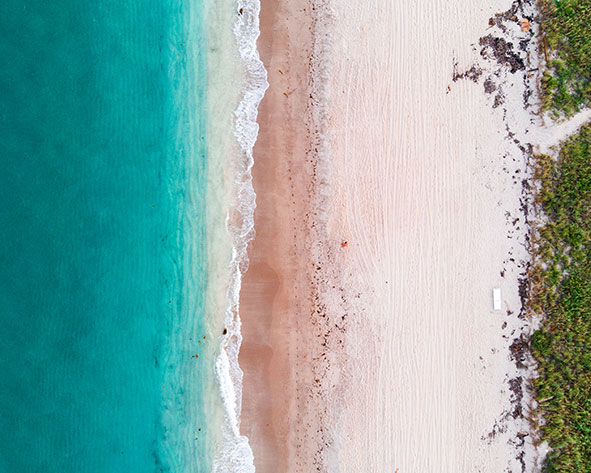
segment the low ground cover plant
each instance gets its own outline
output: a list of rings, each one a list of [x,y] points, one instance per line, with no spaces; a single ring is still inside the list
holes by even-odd
[[[545,108],[552,110],[558,114],[571,115],[579,110],[581,106],[589,106],[591,102],[591,0],[539,0],[541,15],[541,46],[548,62],[542,81]]]
[[[591,126],[584,126],[580,132],[563,143],[557,160],[547,155],[538,156],[535,177],[539,189],[536,200],[547,220],[533,231],[534,257],[530,280],[530,306],[533,311],[544,314],[543,327],[532,335],[532,352],[539,363],[539,377],[534,382],[541,411],[546,422],[542,429],[543,436],[554,450],[548,455],[545,471],[549,473],[591,472]]]

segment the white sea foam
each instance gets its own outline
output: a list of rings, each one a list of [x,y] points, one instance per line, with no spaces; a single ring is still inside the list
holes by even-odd
[[[259,25],[260,0],[238,0],[236,4],[236,15],[234,25],[234,33],[244,71],[242,95],[238,106],[234,113],[234,133],[240,148],[239,162],[237,167],[235,201],[227,216],[227,227],[233,237],[233,247],[231,267],[231,277],[227,291],[227,305],[225,317],[225,327],[227,331],[222,338],[221,345],[215,366],[225,410],[225,418],[223,428],[223,441],[214,464],[214,473],[250,473],[255,471],[253,455],[247,437],[240,434],[240,420],[242,389],[242,372],[238,364],[238,355],[242,339],[239,312],[239,299],[242,277],[248,266],[247,246],[254,236],[254,211],[256,204],[256,197],[252,184],[253,148],[258,134],[257,113],[259,104],[268,86],[266,71],[257,51],[256,44],[260,32]]]

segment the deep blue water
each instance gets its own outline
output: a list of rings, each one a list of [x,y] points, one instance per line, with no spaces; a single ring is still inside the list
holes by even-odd
[[[128,0],[88,2],[73,0],[3,0],[0,4],[0,226],[2,237],[0,248],[0,473],[120,473],[180,471],[193,460],[197,466],[191,471],[210,471],[205,428],[194,438],[181,438],[175,433],[201,424],[199,380],[209,375],[185,364],[190,353],[200,353],[196,341],[204,330],[201,274],[206,274],[203,213],[206,172],[205,110],[206,56],[194,52],[206,49],[198,12],[188,12],[182,1]],[[172,386],[180,370],[189,375],[191,384]],[[189,13],[195,17],[190,31],[186,20]],[[187,291],[187,275],[197,276]],[[184,249],[195,246],[188,262]],[[192,451],[193,459],[182,458]]]

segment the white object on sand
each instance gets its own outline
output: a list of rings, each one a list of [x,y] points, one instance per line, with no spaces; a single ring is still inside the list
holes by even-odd
[[[493,309],[496,310],[501,310],[501,289],[499,288],[494,288],[493,291]]]

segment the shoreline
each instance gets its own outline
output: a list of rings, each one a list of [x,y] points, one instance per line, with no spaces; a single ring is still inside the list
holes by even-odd
[[[304,441],[294,429],[303,409],[303,393],[306,381],[302,371],[308,370],[306,348],[311,333],[305,315],[310,284],[306,267],[310,259],[307,243],[307,215],[311,201],[310,172],[307,160],[309,133],[307,117],[309,112],[309,77],[308,60],[312,47],[309,12],[311,8],[306,0],[290,1],[262,0],[258,50],[268,72],[269,88],[259,108],[259,134],[254,150],[253,185],[258,198],[255,213],[255,237],[249,248],[250,267],[243,280],[240,302],[243,340],[239,361],[243,373],[242,433],[248,437],[253,450],[257,472],[271,473],[292,471],[299,446]]]

